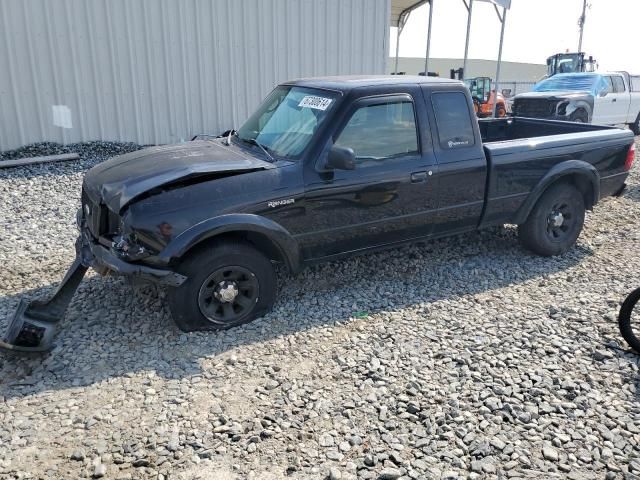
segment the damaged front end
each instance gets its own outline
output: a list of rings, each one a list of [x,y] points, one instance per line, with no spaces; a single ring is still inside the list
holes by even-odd
[[[80,283],[89,267],[101,274],[127,275],[144,281],[169,286],[178,286],[186,280],[185,276],[170,270],[154,268],[134,261],[141,259],[144,252],[133,249],[121,236],[108,248],[98,242],[91,234],[83,215],[79,211],[78,222],[80,234],[76,242],[76,257],[52,296],[45,300],[29,301],[22,299],[12,317],[5,335],[0,341],[0,348],[21,352],[45,352],[52,348],[57,325],[62,319]]]

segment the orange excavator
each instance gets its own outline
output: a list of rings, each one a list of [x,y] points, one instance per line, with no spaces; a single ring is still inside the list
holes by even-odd
[[[501,93],[496,93],[496,91],[491,89],[492,80],[488,77],[478,77],[473,78],[465,79],[464,82],[468,89],[470,90],[474,105],[474,111],[479,118],[491,117],[493,115],[494,105],[497,97],[496,117],[505,117],[507,113],[505,98]]]

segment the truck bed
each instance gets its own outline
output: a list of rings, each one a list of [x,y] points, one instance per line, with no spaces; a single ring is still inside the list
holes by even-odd
[[[598,176],[600,198],[613,194],[623,186],[627,173],[624,169],[625,156],[633,139],[633,132],[613,127],[549,120],[512,117],[513,118],[479,120],[479,125],[489,172],[486,188],[486,204],[481,226],[521,222],[521,208],[537,184],[559,164],[569,162],[591,165]]]
[[[484,119],[478,121],[483,144],[486,143],[499,142],[567,134],[574,134],[600,131],[605,130],[616,130],[616,127],[603,126],[597,125],[551,120],[517,117],[508,117],[510,118]]]

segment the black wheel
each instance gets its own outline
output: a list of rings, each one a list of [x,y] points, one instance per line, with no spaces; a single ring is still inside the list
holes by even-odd
[[[640,334],[640,307],[635,308],[640,298],[640,287],[631,293],[625,300],[620,310],[618,319],[620,332],[625,340],[636,352],[640,353],[640,338],[637,337],[634,331],[634,327]]]
[[[570,121],[577,123],[588,123],[588,116],[587,112],[583,109],[578,109],[572,113],[569,118],[569,122]]]
[[[629,127],[632,132],[637,136],[640,135],[640,114],[639,114],[634,123],[630,124]]]
[[[585,215],[584,199],[580,191],[572,185],[567,183],[559,183],[551,186],[545,191],[532,210],[524,224],[518,226],[518,232],[521,243],[530,250],[542,256],[551,256],[563,254],[574,245],[583,227]]]
[[[275,271],[268,258],[247,243],[209,243],[191,253],[180,265],[177,270],[189,278],[181,286],[169,289],[168,296],[169,305],[174,321],[181,330],[185,331],[225,329],[252,321],[268,312],[272,307],[276,297],[277,285]]]

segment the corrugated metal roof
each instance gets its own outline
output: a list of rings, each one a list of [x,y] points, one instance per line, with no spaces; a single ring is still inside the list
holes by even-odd
[[[0,150],[8,150],[29,143],[46,140],[69,143],[96,139],[130,141],[145,144],[178,142],[198,133],[218,133],[241,123],[275,84],[294,78],[324,75],[384,73],[388,56],[389,16],[391,0],[68,0],[0,0],[0,65],[4,66],[0,81]]]

